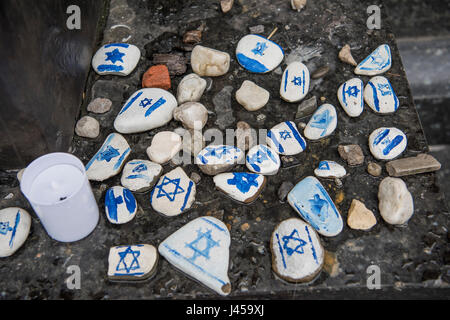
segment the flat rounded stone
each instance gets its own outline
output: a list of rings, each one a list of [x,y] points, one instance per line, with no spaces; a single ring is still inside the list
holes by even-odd
[[[387,78],[381,76],[377,76],[370,79],[364,90],[364,99],[371,109],[377,113],[386,114],[392,113],[396,111],[399,107],[399,101],[393,89],[391,84]]]
[[[197,75],[202,76],[208,76],[210,77],[221,76],[227,73],[229,69],[230,65],[230,56],[228,53],[213,49],[198,45],[194,47],[194,48],[191,54],[191,65],[193,70]]]
[[[193,278],[222,296],[225,296],[231,293],[231,284],[228,277],[229,255],[229,249],[231,240],[229,231],[223,222],[213,217],[200,217],[187,224],[178,230],[166,239],[159,245],[158,249],[161,255],[171,264],[184,273]]]
[[[23,209],[15,207],[11,207],[0,210],[0,258],[8,257],[14,254],[24,243],[29,235],[31,224],[31,217],[29,213]]]
[[[177,167],[177,168],[162,176],[155,187],[152,191],[150,197],[150,201],[153,209],[158,212],[166,216],[176,216],[181,214],[190,208],[195,200],[196,190],[196,184],[189,178],[181,167]]]
[[[355,69],[355,74],[362,75],[372,76],[384,73],[390,69],[392,64],[391,51],[389,45],[383,44],[374,51],[358,65]]]
[[[137,211],[137,204],[136,200],[131,191],[123,187],[116,186],[107,190],[105,197],[105,209],[106,215],[109,221],[114,224],[124,224],[129,222],[134,219]]]
[[[364,85],[362,80],[358,78],[354,78],[347,81],[343,84],[339,88],[337,93],[338,99],[342,107],[349,117],[356,117],[360,116],[364,109]]]
[[[167,131],[157,133],[153,138],[151,146],[147,150],[147,154],[151,161],[160,164],[164,164],[170,161],[182,148],[183,144],[181,136],[173,132]]]
[[[341,216],[335,205],[327,192],[317,178],[311,176],[304,179],[296,185],[292,191],[288,195],[288,202],[302,218],[306,221],[318,232],[323,236],[332,237],[337,235],[343,230],[343,221]]]
[[[108,260],[108,278],[112,281],[143,281],[149,279],[156,273],[159,256],[157,249],[154,246],[146,244],[140,245],[119,246],[110,248]]]
[[[140,59],[141,55],[139,48],[133,45],[124,43],[114,43],[112,44],[108,44],[103,46],[97,51],[92,60],[92,68],[100,75],[112,75],[127,76],[135,69]]]
[[[314,113],[307,125],[304,131],[305,137],[310,140],[318,140],[330,136],[335,130],[337,126],[337,115],[336,110],[334,106],[330,104],[324,104]]]
[[[239,148],[226,145],[210,145],[198,153],[195,159],[195,162],[199,167],[202,172],[208,175],[214,175],[231,170],[236,164],[244,163],[245,159],[245,155],[243,151]]]
[[[403,153],[407,146],[407,138],[405,134],[400,130],[396,128],[387,128],[383,127],[375,130],[369,137],[369,147],[372,154],[376,159],[383,160],[391,160]]]
[[[190,129],[201,130],[206,124],[208,120],[208,111],[204,105],[200,103],[196,102],[186,102],[174,110],[174,119],[181,122],[185,128]]]
[[[404,181],[398,178],[387,177],[380,183],[378,192],[379,206],[380,213],[383,219],[389,224],[398,225],[405,224],[411,218],[414,213],[414,205],[413,198]]]
[[[284,72],[282,77],[280,90],[280,94],[282,99],[288,102],[297,102],[303,99],[308,93],[310,85],[310,73],[307,67],[303,63],[299,62],[291,62],[288,66]]]
[[[309,225],[297,218],[292,218],[282,222],[277,226],[272,234],[270,243],[272,255],[272,269],[279,277],[286,281],[296,283],[309,282],[315,279],[322,269],[324,264],[324,251],[319,237],[314,229]]]
[[[267,134],[267,138],[266,139],[267,145],[276,151],[280,154],[285,155],[295,155],[300,153],[304,151],[307,145],[305,140],[299,132],[295,123],[291,121],[287,121],[277,125],[270,130]]]
[[[317,177],[326,178],[340,178],[344,177],[347,173],[345,168],[341,165],[333,161],[332,161],[324,160],[326,161],[321,161],[317,169],[315,169],[314,173]]]
[[[223,192],[233,199],[240,202],[245,203],[251,203],[257,199],[261,193],[266,184],[267,178],[261,174],[240,172],[235,172],[231,173],[223,173],[216,176],[213,179],[217,189]]]
[[[96,119],[89,116],[83,116],[77,123],[75,128],[75,132],[78,136],[93,139],[98,137],[100,133],[100,125],[98,121]]]
[[[155,185],[159,178],[162,173],[163,169],[161,165],[147,160],[132,160],[125,165],[123,169],[121,180],[122,186],[134,192],[145,192],[151,189]]]
[[[177,90],[177,96],[178,104],[182,104],[186,102],[198,102],[201,98],[205,90],[207,85],[207,80],[203,79],[196,74],[192,73],[184,77],[179,84]]]
[[[103,114],[111,110],[112,105],[112,101],[110,99],[104,98],[97,98],[90,102],[90,103],[87,108],[87,111],[92,112],[98,114]]]
[[[260,109],[265,106],[268,102],[270,97],[270,93],[263,88],[257,85],[253,81],[245,80],[242,85],[240,89],[236,93],[236,99],[240,105],[242,105],[246,110],[251,111],[256,111]]]
[[[96,181],[104,181],[118,174],[123,167],[131,152],[131,148],[123,136],[117,133],[113,133],[108,136],[100,149],[96,154],[89,162],[86,166],[87,176],[89,180]]]
[[[276,151],[265,145],[257,145],[252,148],[248,153],[246,159],[246,164],[248,169],[253,172],[265,175],[274,175],[278,173],[281,163],[280,159]]]
[[[244,36],[238,43],[236,51],[237,59],[241,66],[251,72],[258,73],[266,73],[271,71],[278,67],[284,58],[284,50],[277,44],[259,35],[252,34]]]
[[[148,131],[165,125],[173,119],[173,112],[177,105],[177,101],[171,93],[165,90],[157,88],[145,88],[134,93],[127,101],[115,120],[114,127],[118,132],[125,134],[138,133]]]

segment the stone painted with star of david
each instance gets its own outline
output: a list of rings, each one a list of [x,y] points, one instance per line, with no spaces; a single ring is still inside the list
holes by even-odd
[[[145,88],[136,92],[129,98],[116,118],[114,124],[114,128],[119,132],[125,134],[140,133],[164,126],[173,119],[173,112],[176,108],[178,104],[176,98],[168,91],[158,88]]]
[[[362,75],[372,76],[381,74],[387,71],[391,68],[392,62],[391,51],[389,45],[383,44],[376,49],[355,68],[355,74]]]
[[[0,210],[0,258],[9,257],[19,250],[26,240],[29,234],[31,225],[31,216],[26,210],[16,207],[11,207]]]
[[[145,192],[151,189],[155,185],[162,173],[163,169],[161,165],[147,160],[142,160],[136,159],[129,162],[124,166],[121,179],[121,185],[131,191],[136,192]]]
[[[116,186],[107,190],[105,197],[105,210],[107,218],[112,224],[124,224],[129,222],[134,219],[137,211],[137,202],[132,192],[124,187]]]
[[[232,170],[235,165],[239,164],[243,164],[245,161],[245,154],[240,148],[227,145],[209,145],[201,151],[198,154],[195,159],[195,163],[196,163],[202,172],[208,175],[215,175],[224,172]]]
[[[324,178],[340,178],[344,177],[347,173],[345,168],[341,165],[333,161],[325,160],[320,162],[318,167],[319,168],[315,169],[314,173],[317,177]]]
[[[309,90],[310,84],[310,74],[308,69],[303,63],[299,62],[291,62],[288,66],[284,72],[282,77],[280,90],[280,94],[283,100],[290,102],[297,102],[303,99],[307,94]]]
[[[364,90],[364,99],[371,109],[377,113],[386,114],[392,113],[396,111],[399,107],[399,100],[395,93],[393,88],[389,80],[382,76],[377,76],[370,79]]]
[[[364,85],[362,80],[358,78],[354,78],[347,81],[340,86],[337,93],[338,99],[342,107],[349,117],[356,117],[360,116],[364,109]]]
[[[271,148],[265,145],[257,145],[250,149],[247,155],[246,160],[246,165],[248,169],[252,172],[261,174],[266,175],[274,175],[278,173],[281,163],[279,156],[277,152]]]
[[[266,141],[267,145],[273,149],[277,152],[282,155],[296,155],[304,151],[307,145],[306,141],[299,132],[295,123],[291,121],[287,121],[277,125],[270,130],[267,135]]]
[[[144,281],[150,278],[156,273],[159,256],[157,249],[154,246],[146,244],[142,244],[138,245],[130,245],[118,246],[110,248],[108,260],[108,278],[112,281]]]
[[[90,181],[104,181],[116,175],[120,172],[129,156],[131,152],[131,149],[125,138],[121,134],[113,133],[108,136],[100,149],[86,166],[87,176]]]
[[[97,51],[92,60],[92,68],[100,75],[110,75],[127,76],[135,69],[140,59],[141,55],[139,48],[133,45],[124,43],[114,43],[112,44],[108,44],[103,46]]]
[[[213,217],[200,217],[187,224],[174,233],[161,243],[158,248],[159,252],[169,263],[189,276],[195,279],[221,296],[228,296],[231,292],[231,284],[228,275],[230,238],[230,234],[225,224],[221,221]]]
[[[392,127],[388,128],[383,127],[377,129],[370,134],[369,139],[369,147],[372,154],[376,159],[383,160],[391,160],[397,157],[402,154],[405,150],[407,146],[407,138],[405,134],[400,130]]]
[[[152,208],[157,212],[170,217],[179,215],[191,208],[192,205],[195,200],[196,190],[196,184],[189,178],[181,167],[177,167],[177,168],[166,174],[161,177],[156,185],[153,189],[150,195],[150,200]]]
[[[343,230],[343,220],[338,210],[326,190],[317,178],[311,176],[304,179],[295,186],[288,195],[288,202],[297,213],[319,233],[324,236],[331,237],[338,235]]]
[[[214,182],[217,189],[224,193],[231,198],[239,202],[248,204],[254,202],[259,196],[266,185],[267,179],[264,175],[260,174],[243,172],[233,172],[231,173],[223,173],[218,175],[213,178]]]
[[[305,137],[310,140],[318,140],[329,136],[334,133],[337,126],[337,114],[336,110],[334,106],[330,104],[324,104],[318,108],[311,118],[306,127],[304,131]]]
[[[280,223],[275,229],[272,234],[270,243],[272,255],[272,269],[281,279],[294,283],[301,283],[310,282],[315,279],[322,269],[324,264],[324,250],[317,232],[308,224],[297,218],[291,218]]]
[[[249,71],[255,73],[266,73],[271,71],[280,65],[284,58],[284,51],[278,44],[259,35],[250,34],[243,37],[238,43],[236,51],[237,58],[240,65]]]

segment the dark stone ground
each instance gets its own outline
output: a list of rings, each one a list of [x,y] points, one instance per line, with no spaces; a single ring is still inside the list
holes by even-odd
[[[124,226],[112,226],[104,216],[104,194],[107,188],[119,184],[120,176],[101,183],[92,183],[102,214],[99,225],[87,239],[71,244],[57,243],[49,238],[34,215],[31,233],[25,245],[12,257],[0,260],[0,299],[166,299],[219,298],[215,293],[185,276],[161,258],[156,276],[148,282],[137,284],[110,283],[106,277],[109,246],[143,243],[157,245],[184,224],[200,216],[224,211],[223,221],[231,225],[231,245],[229,275],[232,285],[231,298],[387,298],[449,298],[450,262],[448,243],[448,216],[443,195],[436,182],[436,174],[426,174],[403,178],[415,200],[415,213],[406,227],[392,227],[382,220],[377,209],[377,188],[382,178],[373,178],[365,172],[366,164],[373,160],[367,144],[368,135],[380,126],[396,126],[408,134],[408,147],[403,156],[411,156],[429,149],[413,101],[394,36],[386,23],[380,31],[368,32],[366,25],[366,8],[375,1],[344,0],[339,3],[325,0],[310,1],[306,10],[299,13],[292,11],[286,0],[239,0],[230,13],[224,15],[216,2],[199,0],[187,1],[140,1],[112,0],[110,18],[105,28],[104,42],[118,41],[131,35],[129,42],[137,45],[143,53],[139,66],[128,78],[100,77],[91,72],[86,98],[80,116],[86,115],[86,107],[92,98],[105,96],[113,100],[113,110],[104,116],[95,116],[102,124],[101,136],[94,140],[75,138],[71,151],[86,163],[95,153],[112,129],[113,120],[129,96],[139,88],[142,75],[151,64],[145,49],[155,48],[159,37],[169,32],[182,36],[184,32],[205,25],[203,45],[229,52],[233,58],[228,75],[212,79],[212,85],[200,101],[211,111],[215,111],[213,100],[224,87],[233,86],[233,95],[245,79],[253,80],[272,93],[269,104],[258,112],[248,113],[232,97],[231,102],[232,122],[227,128],[234,128],[238,120],[245,120],[255,129],[270,128],[281,121],[294,120],[298,105],[285,103],[278,96],[281,75],[279,71],[264,75],[249,74],[239,66],[233,53],[240,38],[248,33],[248,27],[263,24],[267,36],[276,25],[280,31],[272,38],[286,50],[287,60],[302,56],[310,71],[327,64],[331,70],[324,78],[313,82],[307,98],[316,95],[335,105],[338,112],[338,128],[333,136],[316,143],[310,142],[306,151],[295,157],[297,165],[283,168],[277,176],[269,177],[267,186],[258,200],[247,206],[234,202],[214,190],[212,178],[204,176],[197,188],[197,199],[192,209],[181,216],[170,219],[160,216],[151,209],[148,194],[136,195],[141,209],[135,220]],[[336,272],[330,274],[324,270],[313,283],[302,285],[288,284],[277,279],[271,270],[270,235],[277,224],[285,219],[297,216],[287,203],[280,203],[277,198],[277,190],[283,181],[297,182],[312,173],[321,159],[340,160],[337,150],[338,144],[360,143],[366,156],[365,166],[348,169],[350,175],[343,179],[343,186],[340,190],[334,182],[323,180],[325,187],[336,202],[345,221],[352,198],[361,199],[375,214],[379,223],[369,232],[354,231],[346,226],[341,234],[332,238],[320,237],[325,249],[337,255]],[[353,67],[341,63],[336,56],[345,43],[350,43],[355,59],[359,62],[381,43],[389,43],[393,54],[393,67],[387,74],[402,104],[394,115],[386,116],[377,115],[367,108],[361,116],[355,120],[347,117],[337,101],[336,90],[342,82],[354,76]],[[32,211],[20,192],[14,171],[0,174],[0,199],[11,193],[15,195],[11,200],[1,200],[0,207],[20,206]],[[168,126],[142,134],[125,136],[132,147],[132,158],[146,158],[145,151],[156,132],[174,129],[180,125],[173,120]],[[68,276],[66,267],[79,264],[82,272],[81,290],[69,291],[64,281]],[[382,290],[370,292],[366,287],[367,267],[377,264],[381,270]],[[211,114],[205,130],[225,124],[218,114]],[[192,164],[183,167],[188,173],[199,170]],[[132,31],[119,27],[112,30],[111,26],[126,23]],[[244,233],[240,228],[243,223],[250,223],[250,229]],[[175,90],[183,76],[172,78]],[[259,114],[267,115],[265,121],[256,121]],[[365,84],[370,77],[363,77]]]

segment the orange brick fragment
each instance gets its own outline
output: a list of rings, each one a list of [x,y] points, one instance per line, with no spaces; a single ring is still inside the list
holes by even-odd
[[[143,88],[160,88],[168,91],[171,87],[171,81],[168,69],[166,65],[157,65],[149,68],[143,76],[142,85]]]

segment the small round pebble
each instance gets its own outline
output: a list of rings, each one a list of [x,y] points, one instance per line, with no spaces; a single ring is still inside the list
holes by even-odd
[[[100,126],[99,122],[95,119],[89,116],[85,116],[78,121],[76,125],[75,132],[78,136],[88,138],[96,138],[99,136],[100,132]]]
[[[110,100],[106,98],[96,98],[88,105],[87,110],[94,113],[98,114],[102,114],[107,112],[111,110],[112,104],[111,100]]]
[[[194,183],[198,184],[201,180],[201,176],[198,173],[194,172],[193,172],[190,177],[191,180],[195,182]]]
[[[367,170],[369,174],[375,177],[379,177],[381,175],[382,171],[382,167],[376,163],[374,162],[370,162],[368,165]]]

